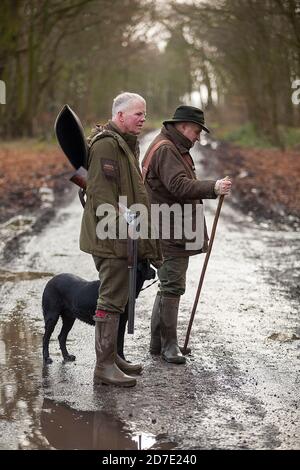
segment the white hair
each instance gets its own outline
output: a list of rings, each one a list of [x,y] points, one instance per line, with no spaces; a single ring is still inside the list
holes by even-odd
[[[134,101],[141,101],[145,103],[145,99],[141,96],[139,94],[127,92],[123,92],[114,98],[112,108],[112,118],[114,118],[119,111],[123,111],[127,109],[128,108],[130,103]]]

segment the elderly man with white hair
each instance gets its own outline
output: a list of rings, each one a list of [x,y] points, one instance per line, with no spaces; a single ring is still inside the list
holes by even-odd
[[[101,237],[97,231],[97,227],[103,218],[104,212],[100,209],[109,205],[115,208],[115,219],[118,219],[118,204],[121,196],[126,196],[128,209],[133,204],[141,204],[148,208],[149,204],[146,190],[143,184],[138,158],[139,150],[137,138],[144,125],[146,113],[146,101],[138,94],[125,92],[119,95],[114,99],[112,109],[112,118],[104,127],[97,126],[89,139],[89,147],[87,189],[87,198],[82,221],[80,237],[80,249],[86,252],[92,254],[101,282],[95,315],[95,333],[96,365],[94,373],[94,384],[102,383],[120,386],[132,386],[136,384],[136,379],[124,373],[137,372],[137,368],[123,360],[116,353],[116,342],[119,318],[124,312],[128,299],[128,285],[127,240],[116,237]],[[138,239],[138,256],[139,260],[147,259],[158,260],[160,256],[159,241],[150,239]]]

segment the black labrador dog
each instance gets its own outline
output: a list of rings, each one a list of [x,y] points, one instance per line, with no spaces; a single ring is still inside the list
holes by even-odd
[[[54,276],[46,285],[42,297],[42,304],[45,326],[45,331],[43,339],[43,359],[45,364],[51,364],[52,360],[49,354],[49,342],[60,315],[62,319],[62,327],[58,337],[60,347],[64,361],[75,361],[75,356],[68,353],[66,345],[68,335],[76,319],[80,320],[91,325],[95,324],[93,317],[95,312],[99,289],[100,281],[87,281],[80,277],[68,273],[65,273]],[[136,297],[139,295],[145,280],[153,279],[155,276],[155,271],[150,266],[149,262],[138,262],[137,274]],[[124,337],[128,316],[127,305],[125,311],[120,317],[117,341],[117,352],[124,360]]]

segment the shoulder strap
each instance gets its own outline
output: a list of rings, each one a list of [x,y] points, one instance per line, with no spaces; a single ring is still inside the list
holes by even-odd
[[[164,145],[168,145],[171,146],[178,154],[178,151],[175,145],[170,140],[166,139],[157,142],[150,150],[148,154],[144,160],[142,164],[142,175],[143,181],[144,183],[148,172],[151,161],[154,154],[160,147]]]
[[[116,132],[104,129],[102,129],[89,140],[89,147],[90,147],[97,141],[102,138],[109,137],[111,137],[115,139],[116,140],[118,140],[118,137],[120,137]]]
[[[182,155],[182,162],[191,178],[192,179],[197,179],[196,175],[195,175],[192,161],[191,157],[189,153],[187,153]]]
[[[107,137],[110,137],[114,139],[127,155],[134,157],[133,153],[124,139],[116,132],[109,130],[103,129],[92,138],[89,143],[89,150],[90,150],[93,144],[100,139]]]

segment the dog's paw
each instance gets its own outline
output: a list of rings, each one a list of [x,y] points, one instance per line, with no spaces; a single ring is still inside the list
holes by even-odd
[[[67,362],[72,362],[76,360],[76,356],[69,354],[65,356],[64,357],[64,361]]]

